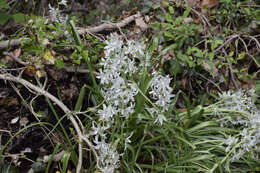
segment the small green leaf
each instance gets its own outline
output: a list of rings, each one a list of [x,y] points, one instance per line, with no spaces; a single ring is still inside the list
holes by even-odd
[[[153,8],[154,10],[160,8],[160,4],[153,4],[152,6],[152,10]]]
[[[174,14],[174,8],[171,6],[169,6],[168,9],[170,14]]]
[[[232,51],[229,53],[229,57],[233,57],[234,55],[234,51]]]
[[[163,1],[162,4],[167,7],[168,5],[169,7],[169,2],[165,1]]]
[[[232,69],[233,74],[234,73],[238,73],[239,72],[238,69]]]
[[[11,17],[12,19],[12,15],[10,15],[0,11],[0,25],[5,24]]]
[[[10,7],[4,0],[0,0],[0,9],[9,9]]]
[[[166,21],[168,22],[172,22],[173,20],[172,15],[171,15],[168,13],[166,13],[165,16]]]
[[[81,64],[81,60],[79,58],[78,60],[74,60],[74,63],[80,65]]]
[[[23,13],[17,13],[13,15],[13,20],[14,18],[15,23],[20,23],[24,21],[25,21],[26,17]]]
[[[64,62],[62,58],[57,58],[55,61],[55,66],[59,69],[63,68],[64,66]]]
[[[184,11],[183,16],[183,18],[187,18],[190,13],[191,10],[189,6],[186,7],[188,8]]]
[[[214,58],[214,52],[210,52],[208,55],[210,60],[212,61]]]
[[[243,50],[239,55],[238,58],[238,60],[240,60],[244,58],[246,54]]]
[[[76,105],[74,109],[76,111],[80,111],[82,106],[85,95],[86,89],[86,85],[85,85],[81,88],[79,96],[77,100]]]

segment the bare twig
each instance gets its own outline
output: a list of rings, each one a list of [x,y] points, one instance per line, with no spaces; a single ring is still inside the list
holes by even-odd
[[[224,48],[222,48],[222,51],[224,54],[228,63],[230,74],[232,82],[237,90],[239,89],[239,88],[236,82],[235,77],[233,73],[233,69],[231,63],[227,54]]]
[[[24,39],[24,37],[22,38],[12,40],[8,40],[2,41],[0,43],[0,49],[6,48],[10,46],[10,47],[17,46],[21,44],[22,39]]]
[[[214,82],[211,80],[207,78],[201,74],[199,73],[195,73],[197,74],[201,77],[214,85],[219,91],[220,92],[222,92],[221,88]]]
[[[251,7],[260,8],[260,5],[255,5],[251,4],[253,5],[247,4],[242,4],[239,6],[244,7]]]
[[[43,157],[43,162],[46,163],[52,158],[53,160],[53,161],[57,162],[61,160],[64,155],[64,154],[65,153],[63,149],[62,151],[54,155],[53,158],[52,157],[52,155],[48,155]],[[35,173],[35,172],[32,168],[26,173]]]
[[[239,36],[240,35],[237,34],[229,36],[229,39],[227,40],[221,45],[216,49],[213,51],[214,54],[223,48],[226,44],[230,43],[233,39],[239,37]]]
[[[250,35],[246,35],[247,37],[251,38],[251,40],[254,40],[256,44],[257,50],[260,50],[260,42],[259,42],[259,39],[256,38],[258,36],[250,36]],[[259,36],[259,35],[258,35]]]
[[[70,72],[85,73],[90,73],[89,69],[87,69],[82,67],[70,66],[66,66],[65,64],[64,69],[65,71]],[[99,72],[94,72],[95,75],[99,75]]]
[[[127,25],[133,21],[137,18],[141,16],[140,12],[139,14],[138,12],[137,14],[130,16],[117,23],[112,24],[108,23],[104,23],[100,25],[95,27],[91,27],[86,29],[84,28],[80,28],[78,29],[78,33],[81,35],[89,32],[94,33],[100,32],[106,30],[117,29],[119,27],[123,27]],[[66,35],[66,32],[65,33]]]
[[[79,156],[81,156],[81,157],[78,158],[78,163],[77,167],[76,172],[79,173],[82,165],[82,145],[82,141],[85,141],[92,151],[96,157],[97,165],[99,164],[98,156],[91,141],[88,138],[87,134],[83,131],[82,131],[74,117],[72,116],[71,112],[66,105],[65,105],[59,100],[51,94],[48,92],[44,90],[21,78],[19,78],[7,73],[3,74],[0,74],[0,79],[4,80],[11,81],[22,84],[22,85],[26,86],[32,90],[33,90],[39,94],[49,98],[52,101],[58,105],[64,112],[64,113],[68,114],[68,119],[70,120],[76,131],[79,139],[78,145],[79,149]]]
[[[98,26],[87,28],[79,28],[77,29],[79,34],[82,35],[88,33],[97,33],[102,31],[107,30],[117,29],[119,27],[123,27],[127,25],[133,21],[137,18],[141,16],[141,15],[142,14],[138,13],[137,14],[130,16],[117,23],[112,24],[104,23]],[[2,49],[8,47],[17,46],[21,44],[21,40],[24,38],[19,38],[20,39],[8,40],[0,42],[0,49]],[[65,31],[64,33],[65,35],[68,34],[68,31]],[[23,37],[25,38],[27,37]]]
[[[20,64],[25,66],[29,64],[30,63],[26,62],[22,61],[19,57],[14,56],[12,53],[4,52],[3,53],[3,54],[10,57]]]

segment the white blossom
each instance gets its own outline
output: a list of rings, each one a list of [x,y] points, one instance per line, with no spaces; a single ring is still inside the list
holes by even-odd
[[[257,108],[252,99],[252,97],[256,96],[255,92],[252,89],[248,91],[239,90],[233,93],[230,91],[224,92],[221,94],[219,96],[221,100],[218,105],[213,109],[219,109],[217,110],[225,109],[231,111],[237,112],[237,114],[233,116],[226,115],[227,117],[221,122],[222,126],[227,127],[232,127],[236,126],[240,131],[235,137],[229,136],[227,140],[225,140],[226,148],[226,152],[231,152],[230,160],[233,161],[240,159],[244,154],[249,152],[255,149],[260,143],[260,112]],[[218,110],[217,114],[221,114]],[[221,118],[221,116],[218,117]]]
[[[159,114],[158,114],[155,121],[153,122],[156,123],[160,123],[158,124],[162,125],[164,121],[167,121],[166,117],[161,113]]]
[[[93,120],[92,125],[92,129],[91,127],[92,131],[89,132],[90,135],[94,135],[99,136],[105,139],[106,137],[105,131],[109,128],[111,127],[108,125],[104,126],[99,123],[96,125],[95,124]]]
[[[63,5],[67,7],[67,0],[61,0],[59,3],[59,5]]]
[[[149,93],[154,100],[156,100],[155,104],[161,108],[163,112],[169,111],[168,110],[170,106],[171,100],[174,96],[174,94],[172,94],[173,89],[170,87],[170,83],[171,79],[169,76],[165,76],[165,77],[159,74],[155,73],[154,76],[151,81],[151,90]]]
[[[57,8],[52,7],[49,3],[49,9],[50,17],[51,21],[59,22],[60,10]]]
[[[119,160],[120,156],[113,145],[110,144],[105,142],[102,138],[100,141],[96,135],[94,141],[95,146],[94,146],[97,151],[98,155],[98,158],[101,164],[100,166],[103,173],[114,173],[115,169],[117,169],[119,166]]]
[[[106,56],[108,56],[109,57],[111,52],[116,51],[116,52],[120,52],[123,45],[123,41],[119,39],[119,35],[116,33],[111,33],[109,39],[105,41],[106,45],[105,48],[104,46]]]
[[[133,132],[131,132],[131,134],[126,138],[125,139],[125,146],[124,151],[125,151],[129,143],[131,143],[130,137],[131,138],[133,134]]]
[[[103,104],[103,110],[98,110],[99,118],[102,122],[103,120],[109,122],[113,117],[116,112],[111,105],[105,106],[107,105]]]

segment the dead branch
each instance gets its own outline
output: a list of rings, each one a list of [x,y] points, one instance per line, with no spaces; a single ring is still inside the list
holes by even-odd
[[[4,52],[3,51],[3,55],[5,55],[10,57],[20,64],[25,66],[29,64],[30,63],[26,62],[22,61],[19,57],[14,56],[12,53]]]
[[[230,74],[232,83],[233,83],[237,91],[239,88],[237,82],[236,84],[235,76],[234,75],[232,66],[228,56],[224,48],[222,48],[222,52],[223,52],[226,59],[228,63]]]
[[[21,44],[21,40],[24,38],[18,38],[20,39],[8,40],[7,40],[0,42],[0,49],[2,49],[11,46],[9,47],[17,46]]]
[[[78,28],[78,33],[81,35],[88,33],[97,33],[102,31],[107,30],[117,29],[119,27],[123,27],[127,25],[133,21],[137,18],[141,16],[140,12],[139,14],[138,12],[137,14],[130,16],[117,23],[109,24],[111,23],[104,23],[98,26],[87,28]],[[24,38],[18,38],[20,39],[8,40],[0,42],[0,49],[3,49],[7,47],[17,46],[21,44],[21,40]],[[65,35],[68,34],[68,31],[65,31],[64,33]]]
[[[237,34],[235,34],[228,37],[230,38],[227,40],[216,49],[213,51],[214,54],[222,49],[225,45],[229,44],[232,40],[240,36]]]
[[[21,78],[17,77],[14,76],[8,73],[4,73],[6,74],[0,74],[0,79],[14,82],[19,83],[27,87],[36,92],[40,95],[42,95],[48,98],[55,103],[63,110],[65,114],[67,114],[68,119],[70,120],[72,124],[75,129],[79,139],[78,145],[79,151],[79,158],[77,167],[76,172],[79,173],[82,165],[82,141],[85,141],[90,148],[94,155],[95,155],[97,163],[97,167],[99,165],[99,161],[98,156],[91,141],[89,140],[87,135],[84,130],[85,129],[81,129],[78,123],[74,117],[72,111],[69,110],[66,105],[65,105],[59,100],[51,94],[48,92],[39,87],[38,87],[27,81]]]
[[[119,28],[123,27],[127,25],[133,21],[137,18],[141,16],[140,12],[139,14],[138,12],[137,14],[130,16],[117,23],[104,23],[98,26],[85,29],[83,28],[78,29],[78,33],[81,35],[87,33],[95,33],[100,32],[106,30],[117,29],[119,26]]]

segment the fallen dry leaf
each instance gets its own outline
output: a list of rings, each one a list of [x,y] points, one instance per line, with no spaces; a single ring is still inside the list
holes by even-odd
[[[206,7],[208,9],[215,7],[217,4],[218,6],[218,0],[203,0],[201,4],[201,8],[204,9]]]
[[[216,77],[218,73],[218,70],[215,66],[211,67],[206,61],[202,61],[202,65],[205,70],[209,72],[212,71],[213,73],[213,77]]]
[[[24,72],[26,74],[32,77],[35,75],[36,71],[36,70],[35,66],[31,65],[27,66],[27,67]]]
[[[200,1],[201,0],[186,0],[186,2],[191,8],[195,8],[199,7]]]
[[[148,28],[148,25],[144,22],[143,17],[139,17],[135,19],[135,22],[138,27],[140,27],[141,30],[144,31]]]
[[[185,77],[186,78],[182,78],[181,82],[182,84],[182,88],[185,90],[187,87],[187,78]]]

